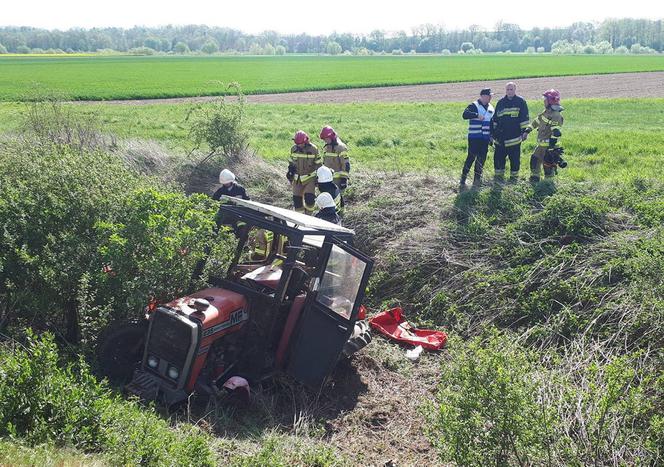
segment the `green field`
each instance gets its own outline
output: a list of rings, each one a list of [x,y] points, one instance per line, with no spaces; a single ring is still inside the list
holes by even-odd
[[[482,56],[331,57],[309,56],[265,57],[37,57],[0,57],[0,99],[5,101],[29,99],[35,95],[35,86],[50,91],[58,91],[76,100],[131,99],[205,95],[216,95],[225,92],[221,82],[238,81],[247,94],[410,84],[433,83],[514,78],[664,70],[664,56],[562,56],[540,55],[486,55]]]
[[[310,106],[306,105],[247,105],[250,145],[265,159],[285,164],[293,133],[301,128],[315,138],[323,125],[331,123],[350,147],[355,167],[390,172],[437,172],[457,176],[464,158],[466,149],[466,123],[460,118],[464,105],[451,103],[432,104],[334,104]],[[571,166],[561,172],[561,177],[580,181],[598,179],[617,181],[638,176],[649,177],[657,173],[664,153],[664,132],[653,132],[651,128],[664,127],[664,99],[646,100],[612,100],[611,112],[606,111],[606,100],[565,100],[563,140]],[[184,155],[191,149],[185,118],[188,106],[176,104],[158,104],[143,106],[78,106],[79,111],[97,114],[110,131],[124,138],[158,140],[174,152]],[[0,131],[14,129],[21,121],[15,117],[24,104],[0,104]],[[649,126],[644,128],[642,114],[647,101],[649,108]],[[535,145],[532,136],[524,145],[523,154],[529,154]],[[540,110],[540,101],[531,101],[530,106],[532,117]]]

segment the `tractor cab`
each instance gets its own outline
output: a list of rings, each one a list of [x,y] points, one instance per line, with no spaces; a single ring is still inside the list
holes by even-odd
[[[341,356],[350,354],[370,342],[368,327],[358,316],[373,262],[352,246],[354,231],[316,218],[275,206],[234,198],[223,198],[218,220],[220,229],[232,230],[237,244],[225,274],[208,277],[209,287],[157,306],[148,318],[140,364],[126,389],[144,399],[160,399],[170,404],[183,400],[193,392],[215,393],[231,376],[239,376],[253,382],[261,381],[279,371],[288,373],[301,383],[313,388],[320,386],[330,374]],[[202,266],[194,274],[202,272]]]

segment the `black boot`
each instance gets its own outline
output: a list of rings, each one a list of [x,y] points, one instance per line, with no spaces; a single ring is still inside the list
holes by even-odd
[[[480,188],[481,187],[482,179],[482,175],[480,174],[475,173],[473,181],[473,188],[476,189]]]

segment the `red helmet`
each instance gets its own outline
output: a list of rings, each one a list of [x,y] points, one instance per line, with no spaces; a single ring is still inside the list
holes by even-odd
[[[329,126],[325,126],[321,131],[320,134],[320,138],[322,139],[331,138],[335,138],[336,134],[333,128]]]
[[[293,140],[296,144],[304,144],[308,143],[310,139],[308,134],[305,132],[300,130],[296,132],[294,137]]]
[[[543,93],[543,95],[546,99],[547,106],[548,105],[559,105],[560,103],[560,92],[554,89],[551,89]]]

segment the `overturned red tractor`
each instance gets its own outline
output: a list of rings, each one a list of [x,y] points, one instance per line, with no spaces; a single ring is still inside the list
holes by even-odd
[[[126,387],[129,392],[147,400],[158,400],[168,405],[180,402],[193,393],[214,394],[233,376],[239,376],[251,382],[261,381],[280,371],[286,372],[306,386],[317,387],[323,383],[343,355],[349,356],[370,342],[372,336],[361,312],[361,303],[373,263],[370,259],[352,247],[353,231],[303,214],[255,202],[228,198],[220,209],[220,224],[234,228],[237,247],[225,277],[209,277],[210,287],[166,303],[151,307],[144,322],[123,326],[109,333],[99,346],[100,367],[109,377],[132,379]]]

